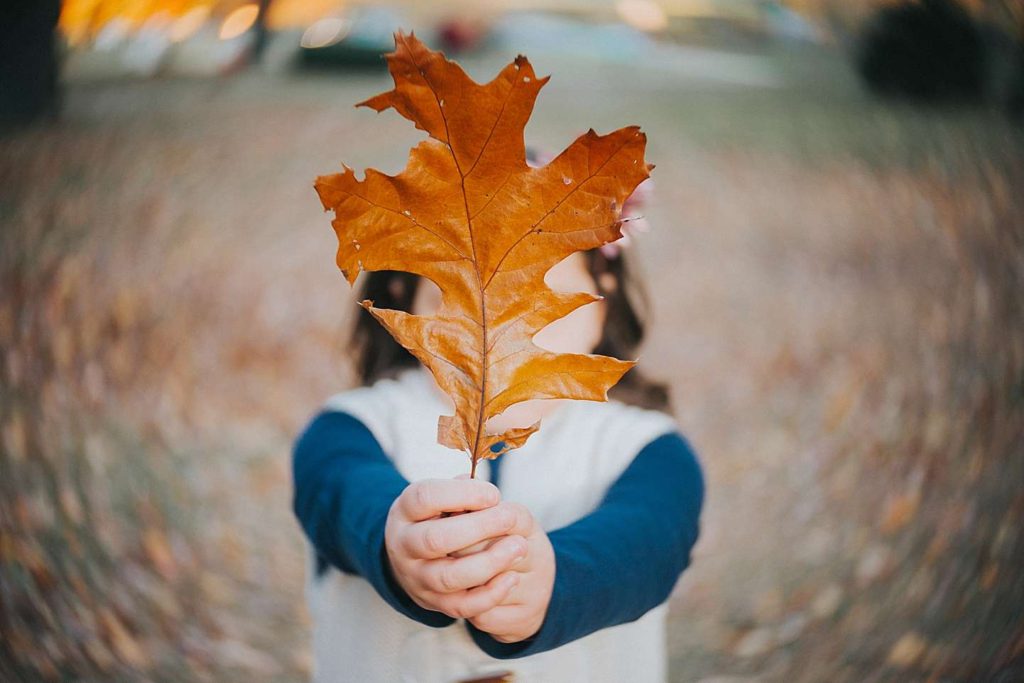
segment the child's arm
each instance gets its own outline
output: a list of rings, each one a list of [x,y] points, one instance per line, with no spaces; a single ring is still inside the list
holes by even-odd
[[[408,596],[388,570],[384,544],[384,530],[389,508],[408,484],[384,453],[370,431],[356,418],[340,412],[323,412],[310,423],[297,442],[293,454],[294,510],[299,522],[320,558],[343,571],[359,575],[366,579],[383,599],[399,612],[423,624],[438,627],[450,625],[455,621],[447,615],[421,607]]]
[[[447,626],[457,617],[469,617],[471,636],[486,653],[499,658],[522,657],[558,647],[595,631],[639,618],[666,599],[687,562],[696,539],[703,496],[703,477],[695,457],[682,437],[671,433],[649,443],[611,487],[597,510],[564,528],[545,535],[525,508],[508,502],[494,506],[514,510],[514,521],[505,538],[526,537],[528,556],[518,564],[504,564],[497,556],[458,577],[449,569],[445,578],[436,569],[474,558],[417,557],[416,544],[434,554],[472,538],[484,538],[495,531],[483,509],[446,519],[421,519],[423,511],[406,513],[396,502],[405,491],[417,491],[400,474],[363,423],[343,413],[323,413],[310,425],[295,449],[295,512],[318,553],[341,570],[362,575],[393,608],[426,625]],[[419,587],[438,594],[457,593],[464,582],[480,581],[483,586],[510,567],[519,575],[519,586],[502,602],[502,589],[488,593],[494,609],[480,609],[480,605],[456,607],[450,596],[444,605],[409,596]],[[427,498],[409,502],[441,513],[443,508],[470,509],[475,482],[450,480],[451,489],[461,491],[458,501],[430,502],[431,491],[408,495]],[[389,516],[393,518],[390,544],[384,543]],[[429,543],[425,531],[435,525]],[[397,550],[402,559],[388,560]],[[478,556],[499,547],[497,542]],[[447,614],[424,606],[441,607]]]
[[[528,552],[524,538],[509,531],[524,524],[521,507],[500,501],[500,492],[490,483],[477,480],[429,480],[409,484],[393,465],[369,430],[355,418],[341,412],[326,412],[315,418],[299,440],[294,451],[295,513],[318,554],[340,570],[363,576],[388,603],[398,611],[428,626],[449,626],[455,618],[475,617],[503,602],[520,577],[509,570]],[[497,539],[485,549],[462,558],[448,555],[491,538]],[[442,513],[468,510],[475,511],[441,519]]]
[[[690,552],[697,538],[704,490],[701,468],[687,443],[677,434],[666,434],[647,445],[611,487],[597,510],[572,524],[547,535],[536,526],[512,530],[527,537],[531,553],[524,562],[525,573],[507,603],[470,620],[470,633],[477,644],[489,655],[500,658],[520,657],[549,650],[605,628],[637,619],[667,599],[678,578],[689,563]],[[548,568],[547,547],[553,548],[555,569],[553,590],[525,590],[532,582],[544,587]],[[540,577],[529,576],[535,566]]]

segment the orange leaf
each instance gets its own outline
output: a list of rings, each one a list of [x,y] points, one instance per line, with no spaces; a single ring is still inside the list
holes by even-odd
[[[393,270],[414,273],[432,280],[443,293],[437,314],[423,316],[375,307],[370,300],[361,304],[428,368],[455,405],[455,415],[439,418],[438,442],[470,453],[473,464],[522,445],[540,424],[493,434],[485,433],[485,422],[514,404],[531,399],[607,400],[607,392],[634,363],[597,355],[554,353],[533,345],[532,338],[542,327],[599,298],[588,293],[556,293],[543,282],[546,271],[574,252],[596,248],[621,237],[620,208],[636,186],[648,177],[653,166],[643,162],[646,137],[635,125],[602,136],[589,129],[546,166],[532,169],[526,162],[523,132],[538,93],[549,77],[537,78],[527,58],[519,56],[488,84],[475,84],[458,65],[401,31],[395,35],[396,51],[385,56],[396,87],[359,104],[380,111],[390,107],[430,135],[411,150],[406,169],[394,177],[368,168],[362,181],[345,165],[343,173],[319,177],[314,185],[325,208],[335,211],[333,225],[339,240],[337,263],[351,285],[360,271]]]

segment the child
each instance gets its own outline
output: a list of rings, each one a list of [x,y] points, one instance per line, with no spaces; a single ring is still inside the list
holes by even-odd
[[[476,480],[467,479],[467,457],[436,443],[437,418],[453,409],[428,372],[363,310],[354,334],[363,387],[334,396],[307,428],[294,448],[295,510],[316,557],[307,590],[314,627],[315,680],[321,683],[415,681],[426,683],[487,680],[651,683],[665,680],[665,604],[698,536],[704,480],[697,459],[665,413],[666,393],[633,370],[613,389],[611,402],[533,401],[514,406],[490,423],[491,432],[544,419],[540,430],[520,449],[479,465]],[[643,337],[636,284],[630,280],[619,242],[570,257],[550,270],[545,280],[555,290],[595,292],[606,297],[541,330],[534,342],[551,350],[632,358]],[[440,295],[433,284],[406,273],[376,272],[366,277],[363,295],[380,307],[430,314]]]

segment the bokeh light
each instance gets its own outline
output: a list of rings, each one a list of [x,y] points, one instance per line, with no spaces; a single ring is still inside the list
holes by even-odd
[[[259,7],[254,4],[247,4],[236,9],[226,16],[219,30],[218,35],[222,40],[229,40],[238,37],[254,26],[259,12]]]

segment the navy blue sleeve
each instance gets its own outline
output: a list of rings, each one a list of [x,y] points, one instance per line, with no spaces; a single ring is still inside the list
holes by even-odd
[[[556,576],[547,614],[539,632],[527,640],[505,645],[466,622],[473,640],[487,655],[504,659],[522,657],[553,649],[601,629],[636,620],[668,598],[680,574],[689,564],[691,550],[699,534],[699,518],[704,496],[704,480],[698,461],[686,441],[676,433],[661,436],[645,446],[622,475],[613,484],[596,510],[570,525],[549,534],[556,558]]]
[[[451,625],[454,619],[416,604],[398,584],[391,572],[384,544],[384,529],[390,506],[408,484],[365,425],[350,415],[338,412],[323,412],[312,421],[298,440],[293,453],[294,510],[303,529],[320,557],[335,568],[364,577],[388,604],[401,613],[425,625],[436,627]]]

